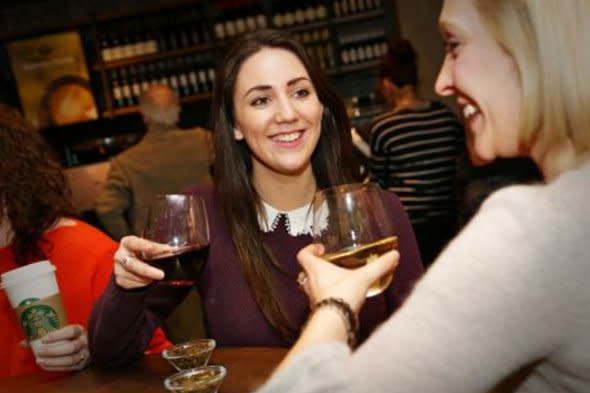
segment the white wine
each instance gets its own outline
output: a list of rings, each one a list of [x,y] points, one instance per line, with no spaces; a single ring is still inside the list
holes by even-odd
[[[366,245],[352,248],[344,249],[338,252],[324,255],[324,259],[341,267],[352,269],[358,268],[377,259],[380,256],[398,247],[398,240],[397,236],[391,236]],[[391,284],[393,273],[376,280],[368,290],[367,297],[371,297],[379,294]]]

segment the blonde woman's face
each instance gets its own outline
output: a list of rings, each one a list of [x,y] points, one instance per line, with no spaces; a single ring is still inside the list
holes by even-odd
[[[519,131],[522,93],[516,65],[512,57],[504,51],[485,27],[477,11],[474,0],[445,0],[439,21],[442,34],[446,42],[447,52],[435,86],[437,93],[444,96],[452,95],[456,96],[458,105],[464,117],[467,131],[470,135],[465,139],[472,145],[468,147],[479,162],[489,162],[498,157],[511,157],[522,155],[519,144]]]
[[[292,52],[279,48],[264,48],[244,61],[238,74],[233,94],[235,123],[234,135],[237,140],[245,140],[252,154],[254,176],[278,175],[293,176],[311,173],[311,158],[319,139],[321,131],[322,107],[310,77],[301,61]]]

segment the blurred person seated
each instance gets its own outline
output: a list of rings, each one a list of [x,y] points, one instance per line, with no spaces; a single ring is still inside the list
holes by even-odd
[[[389,43],[387,52],[381,59],[378,69],[381,93],[391,108],[374,119],[369,132],[370,140],[369,175],[371,180],[396,193],[400,198],[411,220],[425,267],[429,266],[447,242],[454,236],[456,229],[456,217],[455,180],[457,160],[464,148],[462,125],[452,111],[444,104],[421,97],[418,92],[418,79],[417,54],[409,40],[397,40]]]
[[[96,211],[101,224],[114,239],[118,240],[127,235],[140,235],[143,228],[145,211],[150,201],[156,194],[177,193],[191,185],[210,182],[210,132],[200,128],[185,130],[179,129],[177,125],[181,108],[176,93],[167,85],[153,84],[140,97],[139,108],[147,130],[140,142],[111,159],[111,166],[104,186],[96,199]]]
[[[100,231],[73,217],[75,213],[70,201],[70,193],[62,170],[50,153],[50,148],[42,139],[40,133],[29,126],[17,111],[0,103],[0,274],[39,260],[49,259],[56,268],[56,276],[69,325],[48,334],[41,339],[44,345],[36,357],[28,347],[20,324],[4,291],[0,291],[0,325],[2,329],[0,336],[0,378],[45,370],[49,372],[63,372],[79,370],[89,365],[92,360],[89,353],[86,327],[91,308],[106,286],[112,271],[112,260],[118,244]],[[145,352],[158,352],[170,345],[160,329],[155,329]]]

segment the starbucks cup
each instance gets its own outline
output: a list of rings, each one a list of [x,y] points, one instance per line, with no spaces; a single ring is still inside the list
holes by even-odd
[[[59,291],[55,275],[56,267],[46,260],[29,264],[2,274],[0,286],[6,293],[32,349],[35,353],[41,344],[41,338],[48,333],[66,326],[67,322],[62,300]]]

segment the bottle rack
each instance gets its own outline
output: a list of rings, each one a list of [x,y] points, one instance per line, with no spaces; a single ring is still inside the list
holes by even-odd
[[[113,143],[102,153],[91,156],[91,148],[101,141],[140,135],[144,128],[138,106],[140,94],[155,82],[168,84],[177,91],[184,108],[180,121],[181,127],[207,126],[211,94],[215,81],[214,69],[222,59],[222,53],[231,39],[241,33],[268,27],[286,30],[302,43],[312,59],[326,71],[335,87],[343,97],[364,96],[374,91],[376,83],[376,65],[386,39],[399,36],[395,1],[367,0],[177,0],[171,2],[121,0],[117,2],[81,2],[80,13],[75,20],[59,21],[45,31],[28,30],[17,38],[38,36],[60,30],[79,30],[90,73],[90,84],[100,115],[98,119],[89,122],[50,127],[42,131],[66,167],[86,164],[106,159],[119,151],[114,148],[117,143]],[[7,85],[13,105],[18,106],[15,78],[8,73]],[[10,64],[7,57],[3,64]]]
[[[232,38],[243,33],[267,27],[289,30],[305,47],[311,57],[331,76],[373,68],[386,47],[386,37],[392,34],[385,31],[387,8],[381,0],[304,0],[296,2],[286,2],[282,0],[211,0],[197,2],[164,11],[156,11],[104,20],[96,22],[97,52],[92,68],[101,90],[102,116],[113,117],[136,112],[139,95],[152,83],[158,82],[167,84],[176,90],[183,103],[210,99],[214,81],[214,67],[220,59],[220,52]]]

